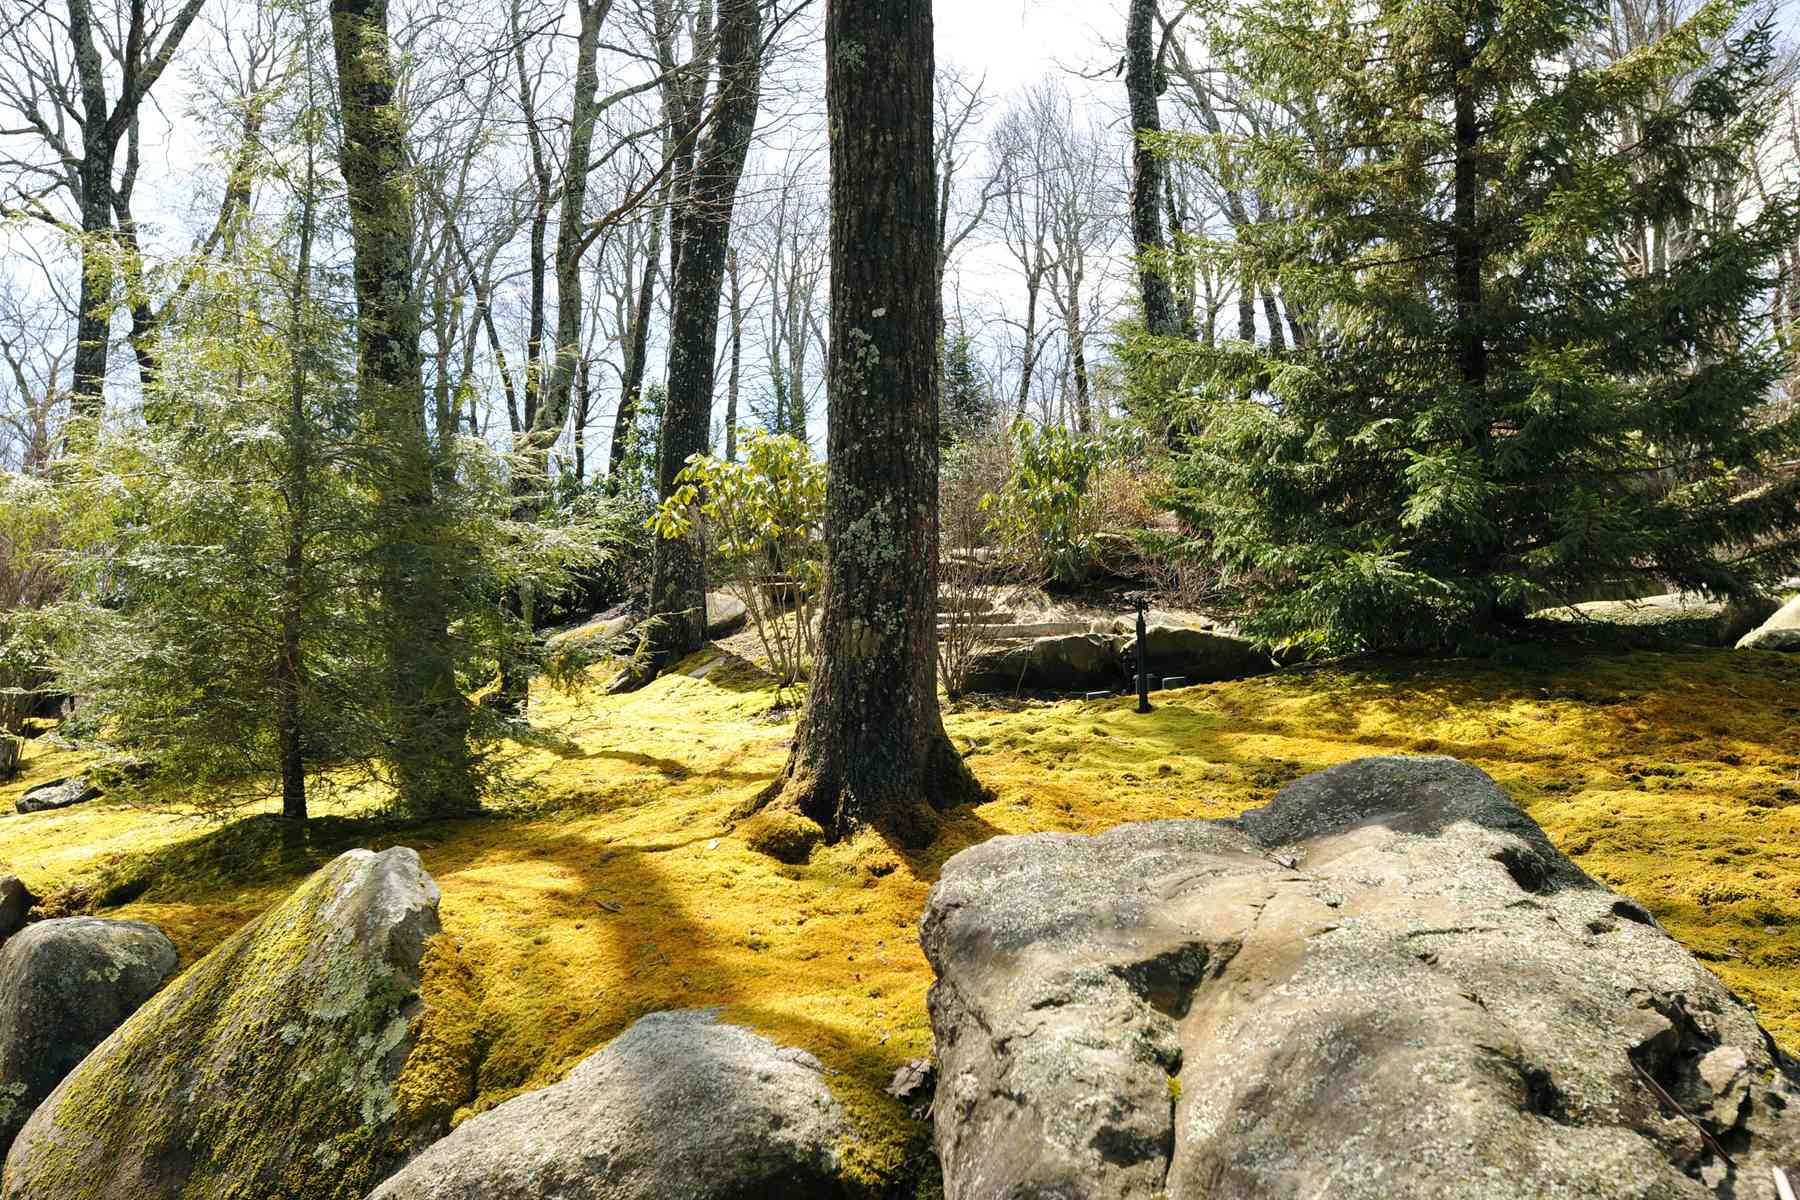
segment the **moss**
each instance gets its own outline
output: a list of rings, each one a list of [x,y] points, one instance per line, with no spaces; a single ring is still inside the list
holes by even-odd
[[[819,824],[802,814],[786,807],[772,806],[750,817],[737,831],[749,848],[786,864],[804,864],[824,838],[824,831]]]
[[[412,1047],[392,1091],[401,1129],[441,1129],[453,1124],[452,1118],[474,1098],[480,1050],[476,1017],[479,1007],[475,977],[461,957],[452,938],[440,934],[428,943],[421,962],[420,1011],[411,1022]]]
[[[870,835],[815,849],[804,863],[779,863],[751,848],[734,813],[757,797],[785,766],[793,716],[754,667],[727,654],[701,678],[673,674],[628,697],[542,693],[533,699],[534,736],[515,751],[534,798],[494,818],[399,828],[354,820],[328,829],[308,854],[330,853],[336,837],[416,845],[443,892],[442,917],[467,977],[460,997],[480,1060],[479,1091],[462,1116],[557,1079],[647,1011],[718,1005],[728,1018],[819,1056],[859,1132],[845,1157],[872,1188],[917,1177],[927,1129],[882,1091],[898,1067],[931,1050],[925,995],[932,979],[915,934],[928,887],[949,855],[997,834],[1052,830],[1092,833],[1129,820],[1227,816],[1264,802],[1294,777],[1369,753],[1443,753],[1465,758],[1491,772],[1583,867],[1644,904],[1745,999],[1789,1048],[1800,1050],[1800,657],[1704,652],[1577,658],[1555,649],[1509,665],[1481,662],[1360,664],[1159,693],[1148,717],[1132,712],[1134,702],[959,704],[946,713],[946,728],[994,799],[945,813],[939,839],[917,852]],[[191,961],[287,888],[311,863],[242,841],[204,843],[205,827],[164,827],[156,814],[119,812],[81,832],[23,818],[0,827],[13,861],[54,863],[26,881],[52,886],[64,871],[85,878],[131,871],[153,856],[165,864],[133,902],[107,913],[163,923]],[[434,953],[424,975],[429,996],[441,969]]]

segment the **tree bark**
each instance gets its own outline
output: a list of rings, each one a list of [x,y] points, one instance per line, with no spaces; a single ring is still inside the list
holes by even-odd
[[[754,128],[760,96],[762,18],[760,0],[722,0],[717,29],[719,76],[715,123],[697,157],[684,197],[675,208],[671,232],[677,255],[671,279],[672,309],[668,382],[658,457],[659,497],[665,499],[675,491],[675,479],[691,455],[705,453],[709,441],[720,309],[733,209]],[[681,657],[704,645],[706,629],[704,559],[695,539],[658,539],[653,552],[650,612],[662,619],[654,637],[658,664]]]
[[[933,26],[930,0],[830,0],[826,21],[827,92],[831,154],[831,307],[828,364],[828,500],[820,652],[789,763],[766,795],[777,808],[815,821],[826,838],[842,839],[861,826],[876,826],[913,845],[929,840],[937,825],[930,809],[977,797],[981,791],[944,732],[936,692],[937,503],[939,459],[936,342],[942,300],[936,287],[935,165],[933,151]]]
[[[330,11],[344,139],[341,163],[348,193],[358,314],[358,401],[379,454],[370,459],[381,540],[375,551],[385,646],[380,685],[385,691],[389,767],[402,809],[419,815],[467,812],[478,806],[469,739],[471,713],[457,680],[450,646],[448,593],[454,564],[445,560],[449,542],[434,495],[436,457],[425,419],[421,313],[412,287],[413,215],[404,142],[405,114],[396,96],[396,75],[388,28],[388,0],[331,0]]]
[[[1144,135],[1161,133],[1154,24],[1159,0],[1131,0],[1126,33],[1126,73],[1131,123],[1134,133],[1132,196],[1132,221],[1137,253],[1152,259],[1165,250],[1162,222],[1164,165],[1144,140]],[[1146,328],[1154,336],[1177,337],[1181,330],[1172,291],[1160,264],[1147,261],[1139,264],[1139,278]]]

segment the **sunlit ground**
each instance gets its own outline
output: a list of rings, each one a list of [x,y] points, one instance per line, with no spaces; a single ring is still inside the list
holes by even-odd
[[[787,867],[749,851],[735,835],[729,813],[769,781],[782,765],[793,718],[753,666],[733,657],[698,678],[676,674],[629,698],[541,693],[534,702],[535,735],[516,750],[521,785],[484,818],[395,828],[373,816],[380,798],[352,791],[303,837],[284,836],[270,820],[222,828],[101,803],[55,813],[0,818],[0,856],[58,911],[90,909],[161,924],[191,963],[317,863],[351,845],[414,845],[443,890],[442,921],[460,956],[433,955],[437,1002],[462,1006],[480,1061],[480,1095],[467,1113],[555,1080],[643,1012],[705,1005],[822,1058],[864,1135],[853,1157],[870,1174],[892,1178],[924,1133],[881,1093],[896,1067],[930,1051],[925,995],[931,979],[915,930],[930,882],[948,855],[995,834],[1047,830],[1093,832],[1133,819],[1226,816],[1263,802],[1299,775],[1369,753],[1449,753],[1484,767],[1587,871],[1639,900],[1747,1001],[1791,1049],[1800,1042],[1800,657],[1699,651],[1581,659],[1546,656],[1539,667],[1404,663],[1306,671],[1162,694],[1148,717],[1127,702],[966,704],[947,713],[947,728],[996,799],[950,815],[936,845],[904,855],[874,836],[817,852],[807,866]],[[20,790],[78,767],[80,757],[34,742],[22,780],[0,791],[6,812]]]

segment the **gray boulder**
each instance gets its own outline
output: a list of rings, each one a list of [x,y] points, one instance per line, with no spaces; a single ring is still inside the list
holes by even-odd
[[[0,1162],[29,1115],[71,1070],[154,994],[173,973],[178,957],[174,945],[160,930],[146,923],[77,917],[42,921],[7,939],[0,951]]]
[[[438,890],[410,848],[349,851],[314,874],[279,904],[240,930],[140,1009],[69,1074],[26,1123],[8,1157],[0,1196],[7,1200],[169,1200],[190,1196],[277,1197],[358,1196],[443,1132],[451,1112],[472,1094],[472,1075],[447,1052],[413,1054],[416,1047],[435,1045],[428,1032],[434,1010],[420,1000],[420,964],[428,941],[439,932]]]
[[[979,692],[1004,692],[1018,690],[1080,692],[1120,687],[1124,679],[1119,659],[1120,638],[1088,632],[1063,635],[1038,637],[1026,644],[993,648],[977,653],[971,660],[966,687]]]
[[[1610,628],[1630,641],[1651,648],[1686,645],[1730,647],[1774,613],[1778,604],[1768,597],[1744,601],[1715,600],[1693,593],[1671,593],[1629,600],[1599,601],[1540,611],[1533,617],[1566,623],[1596,625]]]
[[[17,811],[22,814],[66,808],[98,798],[102,794],[101,789],[91,783],[86,775],[57,781],[28,791],[16,801]]]
[[[1744,636],[1737,644],[1737,650],[1751,649],[1771,651],[1800,652],[1800,596],[1796,596],[1758,628]]]
[[[0,875],[0,945],[4,945],[7,939],[24,927],[27,914],[37,901],[21,880],[12,875]]]
[[[948,1200],[1159,1197],[1230,1200],[1331,1195],[1332,1200],[1575,1200],[1774,1199],[1772,1166],[1800,1163],[1800,1075],[1744,1006],[1661,929],[1645,909],[1588,878],[1481,771],[1446,758],[1362,760],[1300,781],[1239,821],[1172,821],[1119,827],[1095,838],[1047,834],[993,839],[946,863],[922,921],[922,943],[938,977],[929,1001],[941,1074],[933,1111]],[[1661,1099],[1659,1089],[1704,1127],[1705,1137]]]
[[[1148,671],[1154,677],[1183,676],[1193,683],[1220,682],[1248,678],[1269,673],[1277,668],[1269,654],[1245,639],[1215,630],[1172,625],[1151,625],[1146,628],[1145,646]],[[1128,672],[1136,674],[1137,639],[1134,632],[1121,648],[1122,660]]]
[[[736,597],[725,592],[711,592],[706,595],[706,635],[710,640],[726,637],[744,628],[748,620],[748,611],[744,602]]]
[[[370,1200],[741,1200],[753,1197],[830,1197],[840,1195],[837,1145],[847,1134],[844,1114],[826,1086],[820,1064],[803,1051],[778,1047],[747,1030],[718,1023],[709,1012],[662,1012],[645,1016],[555,1085],[511,1100],[463,1124],[371,1194]]]

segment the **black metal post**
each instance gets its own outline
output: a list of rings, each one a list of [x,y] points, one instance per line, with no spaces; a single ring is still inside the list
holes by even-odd
[[[1136,598],[1136,624],[1138,713],[1148,713],[1152,711],[1148,696],[1149,690],[1146,647],[1147,633],[1146,616],[1147,598],[1140,596]]]

